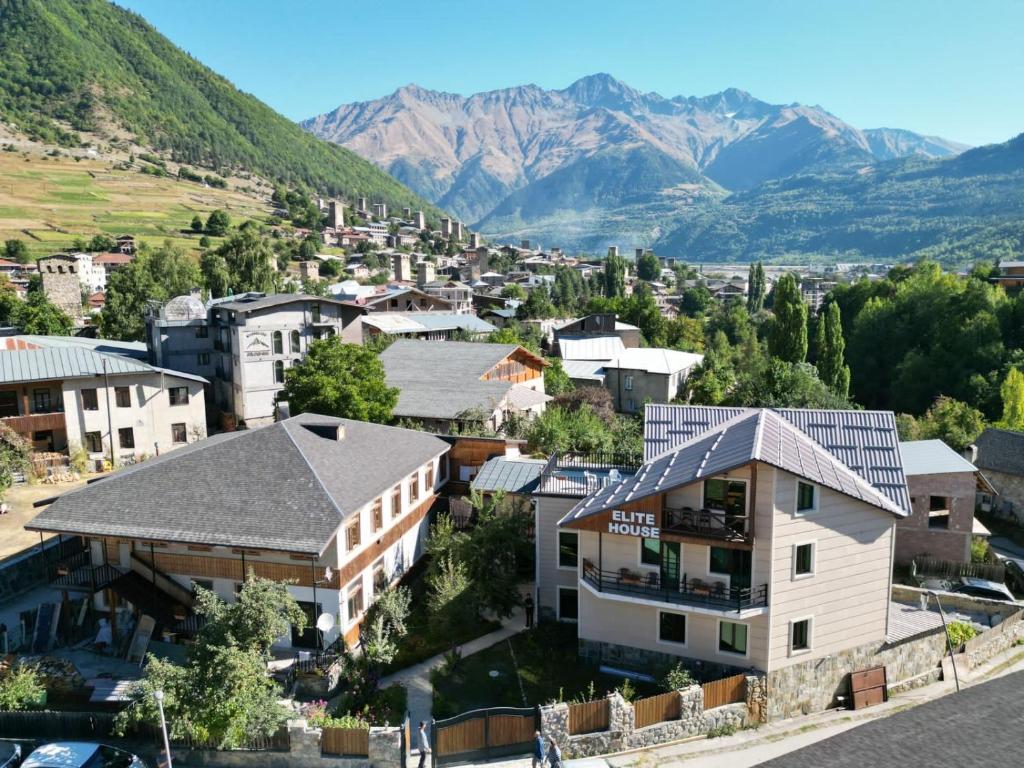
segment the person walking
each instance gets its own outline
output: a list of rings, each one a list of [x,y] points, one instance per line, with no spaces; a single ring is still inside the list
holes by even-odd
[[[534,602],[531,595],[527,594],[523,603],[525,616],[525,625],[528,630],[534,627]]]
[[[545,755],[544,742],[540,731],[535,731],[535,736],[534,749],[532,755],[532,768],[543,768],[545,760]]]
[[[419,731],[418,735],[419,741],[419,751],[420,755],[419,762],[419,768],[425,768],[426,764],[427,756],[431,751],[427,734],[425,721],[421,721],[419,724]]]
[[[550,739],[550,744],[547,755],[547,759],[551,768],[563,768],[561,752],[556,741],[554,739]]]

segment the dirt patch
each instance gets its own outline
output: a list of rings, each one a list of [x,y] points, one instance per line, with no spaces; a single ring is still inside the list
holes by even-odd
[[[7,514],[0,515],[0,559],[4,558],[39,543],[39,532],[25,530],[24,526],[36,517],[43,508],[33,508],[33,502],[59,495],[86,485],[86,478],[74,482],[57,484],[40,484],[36,485],[20,484],[11,487],[4,496],[4,501],[10,510]]]

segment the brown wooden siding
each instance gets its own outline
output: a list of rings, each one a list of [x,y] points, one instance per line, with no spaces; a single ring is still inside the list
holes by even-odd
[[[365,728],[342,728],[328,727],[322,729],[322,737],[321,748],[322,754],[329,755],[339,755],[364,757],[368,755],[369,737],[369,730]]]
[[[679,719],[681,710],[680,694],[676,691],[671,691],[663,694],[634,701],[635,721],[635,728],[642,728],[666,721]]]
[[[746,675],[740,674],[703,684],[704,708],[706,710],[729,704],[745,702],[746,696]]]
[[[575,735],[608,730],[609,724],[609,702],[606,698],[577,704],[570,704],[568,708],[569,735]]]

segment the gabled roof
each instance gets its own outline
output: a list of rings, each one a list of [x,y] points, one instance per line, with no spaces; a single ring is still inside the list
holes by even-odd
[[[940,439],[932,440],[906,441],[900,443],[900,450],[902,457],[905,476],[910,476],[951,473],[975,473],[978,469]]]
[[[648,406],[647,414],[650,419],[652,407],[659,410],[676,409],[694,411],[712,410],[717,412],[709,415],[716,425],[698,431],[655,456],[649,454],[637,474],[596,492],[576,505],[561,523],[591,516],[628,503],[727,472],[755,461],[771,465],[901,517],[909,514],[909,500],[901,467],[894,467],[900,478],[898,487],[887,484],[878,488],[815,440],[781,412],[770,409],[707,409],[697,406]],[[843,413],[821,411],[818,415]]]
[[[689,369],[703,361],[703,355],[662,348],[626,348],[611,358],[604,366],[609,369],[638,370],[648,373],[670,375]]]
[[[216,304],[217,308],[244,313],[275,307],[292,303],[306,301],[349,306],[346,302],[330,297],[323,297],[305,294],[292,294],[281,293],[268,295],[255,295],[245,298],[226,301]]]
[[[624,355],[626,349],[620,337],[616,335],[599,336],[593,335],[565,335],[558,338],[558,346],[560,357],[564,360],[609,360]]]
[[[487,492],[502,490],[507,492],[524,494],[531,493],[538,485],[541,473],[547,461],[543,459],[513,458],[498,456],[490,459],[482,466],[471,484],[472,489]]]
[[[432,434],[313,414],[304,414],[265,427],[214,436],[116,473],[80,489],[64,494],[32,521],[31,530],[212,545],[249,547],[308,554],[321,554],[346,517],[392,487],[430,459],[445,452],[450,445]],[[338,441],[333,434],[338,424],[344,426],[344,438]]]
[[[978,449],[976,465],[983,470],[990,470],[1007,474],[1024,476],[1024,432],[1020,432],[990,427],[983,432],[975,442]]]
[[[107,354],[81,346],[70,345],[32,349],[0,350],[0,383],[9,383],[86,378],[107,375],[114,376],[161,372],[171,376],[205,383],[207,379],[191,374],[159,368],[121,354]]]
[[[376,312],[362,317],[362,323],[389,334],[417,333],[435,331],[463,330],[474,333],[491,333],[497,330],[495,326],[472,314],[440,311],[436,312]]]

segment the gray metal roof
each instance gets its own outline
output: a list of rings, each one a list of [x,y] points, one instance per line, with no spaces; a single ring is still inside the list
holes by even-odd
[[[312,554],[322,552],[346,517],[398,483],[430,459],[447,451],[450,445],[432,434],[313,414],[304,414],[262,428],[218,435],[113,474],[100,481],[61,496],[31,522],[32,530],[213,545],[249,547]],[[342,440],[334,439],[331,430],[340,423],[346,431]]]
[[[1024,475],[1024,432],[1019,432],[989,427],[975,441],[978,451],[975,464],[981,469],[994,471],[1012,475]]]
[[[146,360],[148,354],[145,342],[122,341],[75,336],[50,336],[23,334],[8,338],[17,341],[23,341],[30,345],[42,347],[79,347],[102,353],[119,355],[141,360]]]
[[[605,379],[604,365],[606,361],[594,360],[562,360],[562,366],[566,373],[571,379],[578,380],[588,380],[603,383]]]
[[[802,409],[771,409],[791,423],[807,436],[909,513],[910,506],[899,448],[898,434],[893,413],[884,411]],[[652,405],[645,408],[645,459],[658,455],[692,437],[715,427],[741,413],[755,411],[759,409],[697,406]]]
[[[972,473],[977,471],[976,467],[956,452],[941,440],[934,440],[906,441],[900,442],[900,451],[902,456],[904,473],[908,476],[967,472]]]
[[[96,377],[104,374],[104,361],[106,365],[106,373],[111,376],[128,375],[152,372],[163,372],[176,377],[206,382],[203,378],[195,375],[155,368],[146,363],[117,354],[105,354],[79,346],[67,346],[25,350],[0,350],[0,383],[11,383]]]
[[[895,467],[901,478],[902,495],[888,486],[878,489],[780,413],[770,409],[728,409],[736,411],[731,417],[646,461],[635,475],[598,491],[577,504],[561,522],[588,517],[628,503],[727,472],[755,461],[768,464],[899,516],[906,516],[910,509],[901,467]],[[659,409],[673,408],[699,410],[701,406],[653,406]]]
[[[218,308],[244,313],[302,301],[308,301],[316,303],[349,305],[346,302],[329,297],[316,296],[305,294],[293,294],[281,293],[251,298],[239,299],[221,302],[214,305]]]
[[[537,487],[542,470],[547,462],[541,459],[494,457],[488,460],[481,468],[471,484],[472,489],[487,492],[502,490],[511,493],[526,494],[531,493]]]
[[[448,312],[380,312],[367,315],[362,319],[363,325],[370,325],[387,332],[404,333],[455,330],[463,330],[475,333],[490,333],[498,330],[495,326],[472,314]]]

